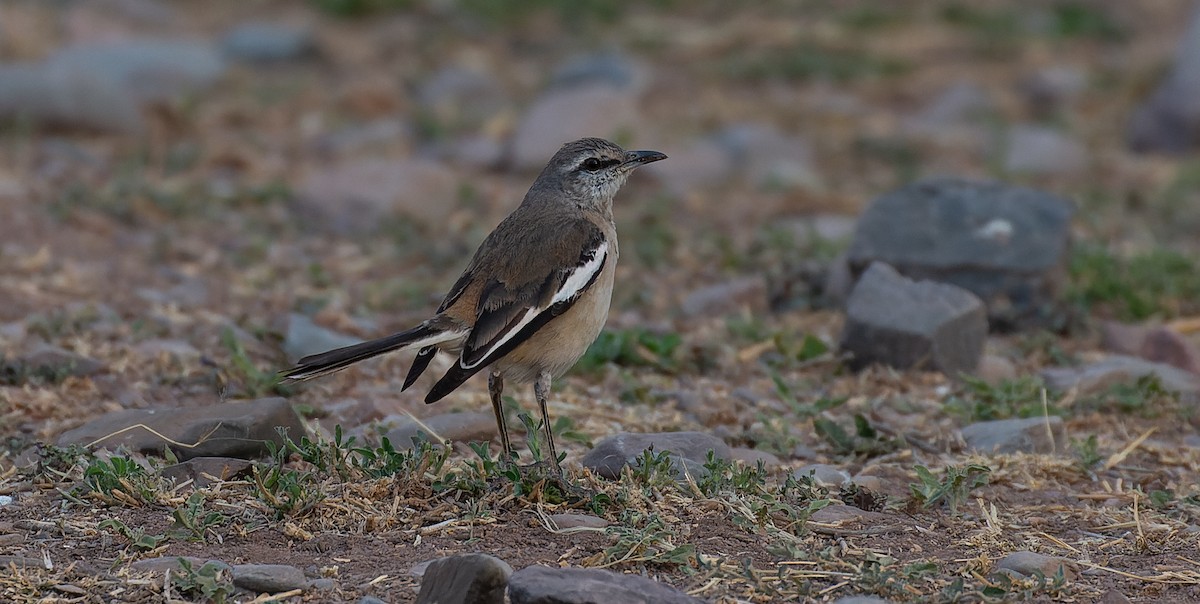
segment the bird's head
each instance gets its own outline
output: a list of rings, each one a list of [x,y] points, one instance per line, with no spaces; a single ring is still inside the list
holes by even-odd
[[[633,171],[639,166],[667,158],[665,154],[655,151],[626,151],[614,143],[600,138],[585,138],[564,144],[546,166],[535,185],[552,186],[562,191],[573,201],[603,208],[610,206],[614,196]]]

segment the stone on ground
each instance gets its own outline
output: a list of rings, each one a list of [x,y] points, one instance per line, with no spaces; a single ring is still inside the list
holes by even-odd
[[[247,473],[251,466],[251,462],[247,460],[227,457],[196,457],[186,461],[168,466],[161,470],[161,475],[165,478],[174,479],[178,485],[188,480],[193,480],[193,486],[199,488],[207,486],[216,481],[226,481]]]
[[[634,465],[647,449],[652,448],[655,453],[669,451],[679,459],[693,462],[687,469],[695,475],[697,467],[706,462],[709,451],[713,451],[717,459],[732,460],[731,448],[716,436],[701,432],[634,433],[621,432],[603,439],[580,460],[581,464],[604,478],[616,479],[626,465]]]
[[[342,235],[378,232],[389,221],[412,220],[422,227],[441,227],[459,200],[462,182],[455,171],[436,161],[425,159],[378,159],[351,160],[312,171],[297,187],[297,209],[325,230]]]
[[[946,178],[925,180],[898,189],[875,199],[861,217],[847,257],[853,274],[860,275],[875,261],[884,262],[910,278],[932,280],[952,284],[974,292],[987,306],[990,323],[994,329],[1017,329],[1051,325],[1057,318],[1053,308],[1065,275],[1072,204],[1065,199],[1034,189],[1003,184]]]
[[[510,577],[513,573],[511,566],[501,559],[483,553],[470,553],[441,558],[430,563],[423,573],[420,592],[416,600],[418,604],[503,604],[505,592]]]
[[[423,434],[432,442],[437,443],[439,438],[455,442],[488,441],[498,434],[498,429],[494,414],[490,412],[463,412],[442,414],[417,420],[406,416],[384,434],[396,449],[413,448],[413,438]],[[386,417],[381,423],[389,423]]]
[[[892,267],[876,262],[860,278],[847,303],[846,321],[840,344],[842,350],[852,353],[851,366],[858,369],[877,362],[901,369],[937,369],[952,377],[975,370],[982,353],[987,334],[987,321],[983,304],[975,295],[959,287],[930,281],[915,282],[900,275]]]
[[[1063,418],[1056,416],[1017,419],[1008,419],[980,422],[964,427],[961,432],[964,440],[970,448],[986,453],[1052,453],[1066,449],[1068,443]]]
[[[1113,355],[1101,361],[1078,367],[1050,368],[1042,371],[1041,376],[1050,389],[1063,392],[1075,388],[1079,394],[1084,395],[1100,392],[1119,384],[1134,384],[1141,378],[1152,375],[1157,377],[1162,387],[1171,392],[1194,395],[1200,392],[1200,376],[1163,363],[1156,363],[1133,357],[1118,355]]]
[[[1044,576],[1048,578],[1055,576],[1061,570],[1067,580],[1073,579],[1077,576],[1078,570],[1075,564],[1071,561],[1063,558],[1041,554],[1029,551],[1017,551],[1007,555],[996,563],[997,569],[1009,570],[1027,576],[1033,576],[1040,572]]]
[[[634,604],[698,604],[702,601],[665,584],[639,576],[619,573],[603,569],[563,568],[554,568],[543,566],[530,566],[514,573],[510,579],[508,593],[511,604]]]
[[[1134,150],[1146,152],[1184,153],[1200,145],[1200,105],[1195,101],[1200,95],[1200,6],[1193,11],[1188,28],[1181,39],[1174,58],[1174,64],[1164,80],[1148,99],[1135,109],[1131,117],[1127,138],[1129,144]]]
[[[232,582],[236,587],[257,593],[279,593],[307,587],[308,581],[303,571],[295,566],[275,564],[240,564],[232,566]]]
[[[515,167],[522,170],[541,169],[563,143],[586,136],[613,137],[623,131],[637,131],[638,114],[637,107],[637,94],[632,90],[603,83],[589,83],[584,85],[567,88],[555,88],[544,93],[525,113],[517,125],[512,144],[511,157]]]
[[[200,457],[227,457],[252,458],[266,453],[266,442],[283,443],[275,427],[283,426],[292,438],[299,438],[305,431],[302,421],[286,399],[275,397],[235,403],[227,403],[198,407],[124,410],[108,414],[60,435],[57,444],[61,446],[77,444],[114,449],[120,445],[133,452],[160,454],[169,446],[178,459],[185,460]],[[178,446],[163,439],[164,435],[175,442],[195,446]]]
[[[294,361],[309,355],[321,353],[326,351],[359,343],[363,339],[339,333],[316,324],[310,317],[297,313],[291,313],[288,317],[287,326],[283,344],[284,353]]]

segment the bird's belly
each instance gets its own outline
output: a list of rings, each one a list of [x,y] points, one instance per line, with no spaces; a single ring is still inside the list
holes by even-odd
[[[554,378],[558,378],[569,370],[583,355],[600,333],[608,317],[615,266],[615,262],[611,262],[603,270],[597,280],[568,311],[550,321],[508,355],[496,361],[494,368],[506,379],[521,382],[531,382],[544,370]]]

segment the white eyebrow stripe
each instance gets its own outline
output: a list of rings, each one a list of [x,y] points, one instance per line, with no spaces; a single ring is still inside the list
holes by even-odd
[[[519,322],[498,340],[481,356],[474,363],[467,363],[460,357],[459,365],[462,369],[467,370],[475,369],[485,362],[490,362],[489,358],[493,353],[518,334],[539,315],[555,304],[567,301],[581,294],[596,275],[603,267],[607,256],[608,242],[604,240],[598,247],[593,250],[591,259],[572,270],[570,276],[565,280],[548,305],[540,307],[530,307]]]

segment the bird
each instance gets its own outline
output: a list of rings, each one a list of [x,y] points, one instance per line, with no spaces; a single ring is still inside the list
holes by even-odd
[[[429,320],[391,335],[301,358],[294,367],[282,373],[284,381],[303,381],[331,374],[361,361],[392,351],[418,349],[400,391],[412,386],[439,353],[453,356],[453,363],[427,393],[425,403],[441,401],[479,371],[487,371],[489,396],[499,431],[504,463],[516,463],[501,401],[506,382],[532,383],[534,396],[540,411],[548,456],[557,474],[562,474],[546,405],[552,382],[568,371],[602,332],[609,310],[619,249],[613,213],[613,199],[635,168],[668,158],[664,153],[649,150],[627,151],[615,143],[599,138],[585,138],[562,144],[533,183],[519,205],[486,237]]]

